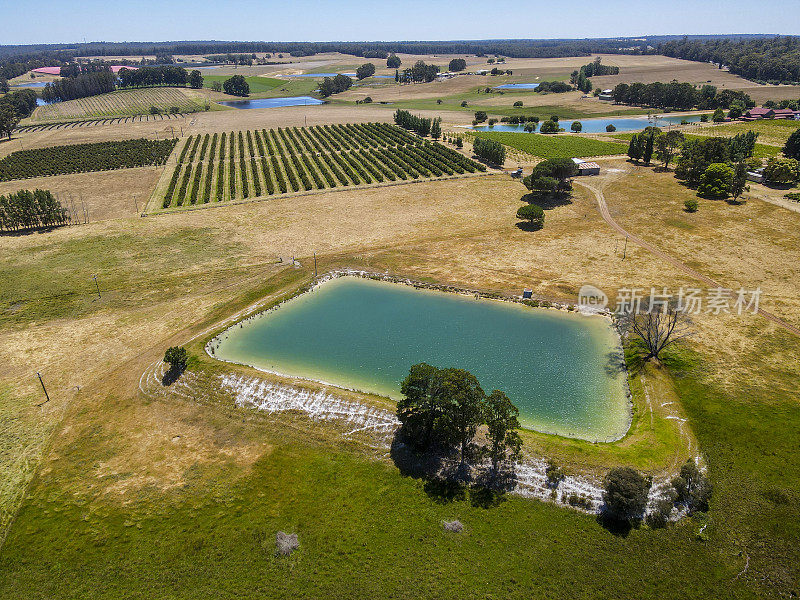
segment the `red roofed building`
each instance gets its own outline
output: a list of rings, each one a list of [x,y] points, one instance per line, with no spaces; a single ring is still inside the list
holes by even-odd
[[[741,118],[742,120],[751,121],[761,119],[800,119],[800,111],[795,111],[791,109],[770,109],[761,107],[757,107],[748,110]]]

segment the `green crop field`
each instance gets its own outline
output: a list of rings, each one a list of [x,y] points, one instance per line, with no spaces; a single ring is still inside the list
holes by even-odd
[[[560,158],[587,157],[624,154],[627,148],[625,144],[610,142],[569,134],[547,134],[500,132],[475,132],[476,136],[497,141],[505,145],[540,158]]]
[[[34,111],[31,121],[36,122],[78,119],[84,119],[88,117],[107,117],[149,114],[151,107],[155,107],[164,112],[168,112],[175,106],[178,112],[185,113],[204,111],[207,106],[212,110],[220,107],[210,102],[199,92],[182,88],[158,87],[128,90],[120,90],[105,94],[41,106]]]
[[[250,93],[259,93],[268,91],[287,83],[283,80],[275,78],[256,76],[246,76],[245,79],[250,87]],[[211,88],[213,83],[217,82],[221,84],[232,76],[228,75],[207,75],[203,77],[203,86],[206,88]]]
[[[472,161],[455,151],[435,142],[427,142],[393,125],[378,123],[356,124],[241,131],[190,136],[183,145],[165,191],[160,195],[162,208],[176,207],[201,203],[261,197],[303,191],[377,183],[444,177],[484,170],[484,166]]]

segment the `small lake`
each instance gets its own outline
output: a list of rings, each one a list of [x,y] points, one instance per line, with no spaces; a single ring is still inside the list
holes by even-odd
[[[605,133],[607,125],[612,124],[616,127],[616,132],[635,131],[641,130],[650,125],[655,125],[662,128],[678,125],[684,120],[690,123],[700,122],[700,114],[680,116],[662,116],[650,122],[646,117],[630,117],[578,119],[582,125],[582,133]],[[524,132],[524,125],[517,125],[499,123],[493,126],[481,125],[469,127],[474,130],[483,131]],[[567,132],[571,131],[572,120],[560,120],[558,125]]]
[[[219,104],[240,109],[252,109],[297,106],[320,105],[325,103],[322,100],[307,96],[300,96],[296,97],[268,98],[234,101],[220,101]]]
[[[494,89],[510,89],[531,90],[536,89],[539,85],[539,83],[509,83],[507,84],[503,84],[495,87]]]
[[[214,354],[218,358],[278,373],[326,382],[337,386],[371,392],[399,399],[401,382],[413,363],[427,362],[436,366],[465,368],[477,376],[486,392],[501,388],[519,408],[522,425],[535,430],[596,440],[622,437],[630,425],[625,372],[619,368],[620,339],[605,318],[545,309],[534,309],[515,303],[476,299],[464,295],[416,289],[412,286],[341,276],[222,333]]]
[[[21,84],[15,84],[10,87],[15,88],[44,88],[48,82],[41,81],[37,82],[33,82]]]

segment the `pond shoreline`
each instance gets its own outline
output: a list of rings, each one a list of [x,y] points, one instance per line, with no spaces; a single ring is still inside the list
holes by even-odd
[[[387,399],[396,402],[390,396],[307,376],[295,375],[246,363],[225,359],[217,356],[215,351],[227,337],[229,332],[282,307],[287,303],[318,288],[328,282],[345,277],[352,277],[403,285],[419,289],[459,295],[477,300],[492,300],[537,309],[549,309],[569,313],[585,317],[601,317],[607,320],[616,337],[619,351],[624,354],[621,331],[610,310],[581,310],[575,305],[563,302],[524,299],[520,296],[511,296],[495,292],[490,292],[445,284],[429,283],[383,273],[378,273],[364,270],[340,269],[327,272],[310,283],[300,287],[293,293],[279,302],[265,309],[260,309],[235,322],[218,333],[206,342],[204,348],[208,356],[216,360],[230,364],[249,367],[261,372],[288,379],[297,379],[331,387]],[[625,426],[619,435],[598,439],[593,439],[579,434],[544,431],[535,427],[523,426],[523,429],[570,439],[579,439],[595,443],[609,443],[619,441],[628,435],[633,421],[633,400],[629,382],[630,374],[623,359],[624,375],[622,385],[627,406]]]

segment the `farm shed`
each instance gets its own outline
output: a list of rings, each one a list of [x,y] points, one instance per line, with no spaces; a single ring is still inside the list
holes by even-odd
[[[600,165],[595,162],[581,162],[577,164],[578,170],[578,174],[582,176],[585,175],[600,175]]]

